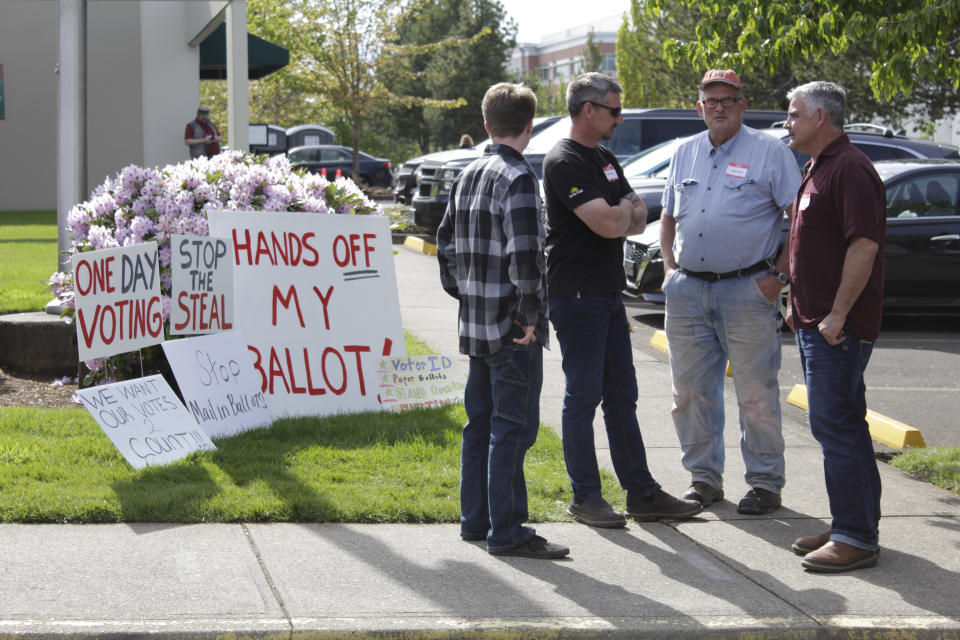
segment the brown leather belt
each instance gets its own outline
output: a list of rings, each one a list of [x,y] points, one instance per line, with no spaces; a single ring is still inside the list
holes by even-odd
[[[763,260],[755,264],[745,268],[733,271],[723,273],[709,272],[698,272],[682,268],[680,269],[683,273],[706,281],[715,282],[720,280],[749,275],[770,268],[768,260]]]

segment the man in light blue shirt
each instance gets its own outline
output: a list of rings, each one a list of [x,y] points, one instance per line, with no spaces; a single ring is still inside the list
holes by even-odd
[[[739,406],[742,453],[746,468],[745,481],[750,488],[737,506],[740,513],[759,515],[772,512],[781,505],[780,492],[785,482],[778,377],[781,359],[776,298],[788,280],[788,247],[778,252],[783,216],[794,200],[802,177],[793,154],[782,142],[741,124],[747,103],[740,80],[734,70],[708,70],[699,86],[697,109],[708,129],[680,145],[674,156],[663,197],[660,242],[665,268],[666,328],[670,352],[674,401],[672,414],[682,448],[682,461],[692,478],[691,488],[683,498],[698,500],[706,507],[723,498],[724,428],[723,386],[727,360],[731,365]]]

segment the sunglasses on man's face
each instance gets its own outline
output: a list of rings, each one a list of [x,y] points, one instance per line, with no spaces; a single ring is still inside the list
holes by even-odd
[[[604,104],[591,101],[587,101],[592,105],[596,107],[601,107],[609,111],[611,115],[614,119],[618,118],[621,114],[622,110],[622,107],[612,107]]]

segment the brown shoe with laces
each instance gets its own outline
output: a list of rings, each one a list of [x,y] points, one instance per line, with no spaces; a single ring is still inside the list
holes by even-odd
[[[815,536],[802,536],[796,539],[792,545],[792,549],[795,554],[803,556],[824,546],[830,539],[830,530],[827,530]]]

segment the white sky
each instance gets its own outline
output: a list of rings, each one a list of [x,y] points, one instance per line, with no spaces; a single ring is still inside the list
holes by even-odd
[[[517,42],[539,43],[543,36],[573,27],[623,13],[629,10],[631,0],[597,0],[593,2],[585,2],[581,0],[500,0],[506,11],[518,25]]]

